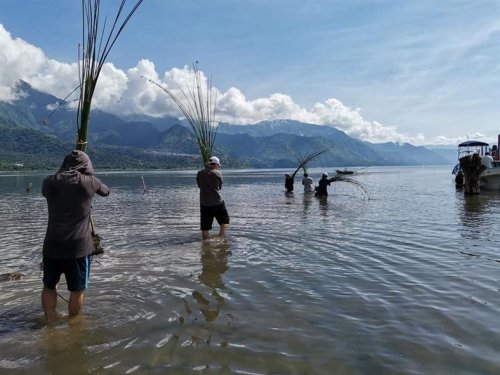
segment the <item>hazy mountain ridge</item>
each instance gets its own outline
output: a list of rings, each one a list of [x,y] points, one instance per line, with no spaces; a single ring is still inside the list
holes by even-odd
[[[450,164],[446,158],[423,147],[418,147],[407,144],[401,145],[393,143],[375,144],[359,141],[330,126],[307,124],[291,120],[275,120],[246,125],[220,124],[216,140],[215,152],[223,158],[227,167],[275,167],[292,168],[297,165],[296,157],[327,147],[332,150],[312,162],[311,166],[334,167],[339,166],[399,165]],[[92,111],[89,132],[89,154],[93,155],[96,166],[110,168],[163,168],[200,166],[201,162],[195,137],[186,122],[171,117],[159,118],[138,115],[121,117],[97,109]],[[0,103],[0,165],[4,170],[14,163],[24,164],[24,168],[40,168],[44,163],[50,168],[60,163],[64,154],[73,148],[76,134],[76,112],[60,99],[33,89],[26,83],[20,82],[17,88],[24,94],[14,103]],[[60,103],[58,109],[48,118],[49,114],[56,103]]]

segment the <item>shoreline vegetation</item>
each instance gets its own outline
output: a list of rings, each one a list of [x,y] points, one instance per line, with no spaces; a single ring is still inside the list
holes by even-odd
[[[199,170],[201,160],[199,155],[192,155],[158,161],[153,158],[135,159],[131,157],[124,161],[123,159],[118,160],[106,159],[106,154],[100,155],[94,147],[88,154],[90,156],[97,173],[113,171],[160,171],[165,170],[169,171],[182,170]],[[0,155],[0,173],[17,172],[43,172],[47,171],[52,172],[60,167],[60,161],[64,154],[64,152],[54,157],[48,158],[41,155],[26,155],[22,158],[17,158],[14,160],[5,160]],[[225,161],[224,170],[234,170],[247,169],[264,170],[268,169],[285,170],[296,169],[297,164],[292,161],[285,163],[258,165],[242,160],[223,157]],[[335,169],[343,168],[394,167],[408,167],[437,166],[437,164],[419,165],[374,164],[366,165],[347,165],[319,164],[315,163],[307,168],[322,168],[326,170],[331,169],[333,174]],[[438,164],[452,167],[454,164]],[[72,149],[70,148],[66,151],[66,155]]]
[[[333,149],[310,162],[311,167],[319,166],[352,167],[356,166],[411,165],[436,165],[453,164],[456,160],[456,150],[442,153],[406,144],[368,144],[352,138],[338,130],[325,126],[295,122],[291,120],[276,120],[247,125],[220,124],[217,128],[217,138],[213,146],[213,152],[226,161],[225,166],[230,163],[230,167],[289,168],[293,171],[297,166],[297,158],[326,147]],[[93,111],[88,142],[90,146],[88,152],[97,168],[176,168],[202,164],[196,135],[185,121],[170,116],[153,121],[149,118],[121,118],[98,109]],[[28,84],[21,84],[18,89],[26,94],[22,99],[12,104],[0,103],[0,169],[17,170],[27,170],[59,167],[60,160],[75,147],[76,130],[75,121],[76,112],[62,104],[47,121],[47,106],[54,103],[55,98],[32,89]],[[164,100],[171,100],[166,94]]]
[[[88,153],[97,172],[115,170],[125,170],[129,171],[138,170],[168,170],[199,169],[201,162],[200,155],[167,156],[161,160],[154,157],[145,157],[140,159],[129,155],[124,151],[123,158],[107,158],[108,152],[101,153],[93,147]],[[24,155],[13,160],[11,158],[3,159],[0,155],[0,172],[17,172],[44,171],[52,171],[60,167],[61,160],[65,153],[64,152],[59,155],[52,157],[46,157],[42,155]],[[231,161],[227,160],[226,164],[228,168],[242,169],[247,168],[253,168],[253,165],[235,160]],[[72,149],[69,147],[66,154]]]

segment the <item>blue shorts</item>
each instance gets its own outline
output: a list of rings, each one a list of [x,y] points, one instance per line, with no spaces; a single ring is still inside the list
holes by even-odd
[[[49,289],[55,289],[60,280],[61,275],[64,274],[65,276],[68,290],[72,292],[77,292],[85,290],[88,286],[91,259],[90,255],[75,259],[67,259],[43,258],[43,282],[45,287]]]

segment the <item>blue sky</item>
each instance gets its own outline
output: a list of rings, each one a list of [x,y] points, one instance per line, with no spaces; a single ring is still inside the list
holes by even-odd
[[[220,0],[145,0],[119,39],[108,59],[109,65],[102,73],[94,103],[98,107],[117,113],[137,112],[156,116],[176,114],[176,108],[161,91],[146,82],[143,77],[150,77],[168,86],[189,81],[190,67],[196,60],[200,70],[211,80],[218,93],[221,120],[241,124],[252,123],[268,119],[287,118],[336,127],[354,137],[373,142],[397,141],[418,144],[455,144],[469,137],[495,143],[500,130],[500,0]],[[0,100],[13,100],[16,94],[10,91],[16,79],[24,79],[37,88],[60,97],[66,96],[76,84],[77,45],[81,40],[81,2],[77,0],[22,0],[22,12],[19,0],[0,0]],[[119,0],[103,0],[101,13],[111,18],[115,15]]]

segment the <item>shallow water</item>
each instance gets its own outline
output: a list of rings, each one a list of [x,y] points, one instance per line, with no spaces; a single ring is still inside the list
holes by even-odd
[[[70,373],[167,374],[500,374],[500,324],[498,320],[500,285],[499,231],[500,227],[500,193],[484,193],[469,198],[454,190],[450,167],[364,168],[354,178],[364,184],[368,195],[348,184],[333,184],[326,202],[303,194],[298,177],[293,195],[284,194],[284,170],[223,171],[225,182],[223,189],[231,220],[227,241],[200,242],[198,192],[194,179],[196,171],[116,173],[98,175],[112,190],[112,195],[94,200],[94,217],[99,234],[103,237],[106,254],[93,263],[83,320],[70,325],[65,318],[67,304],[60,298],[57,306],[62,318],[55,327],[44,327],[40,305],[41,273],[39,266],[46,221],[46,202],[39,192],[43,175],[0,174],[0,196],[1,250],[0,274],[22,273],[19,281],[0,276],[0,373],[66,374]],[[316,182],[321,170],[312,169],[310,173]],[[65,298],[68,294],[63,282],[59,290]],[[141,175],[147,184],[147,193],[143,192]],[[34,190],[24,191],[31,181]]]

